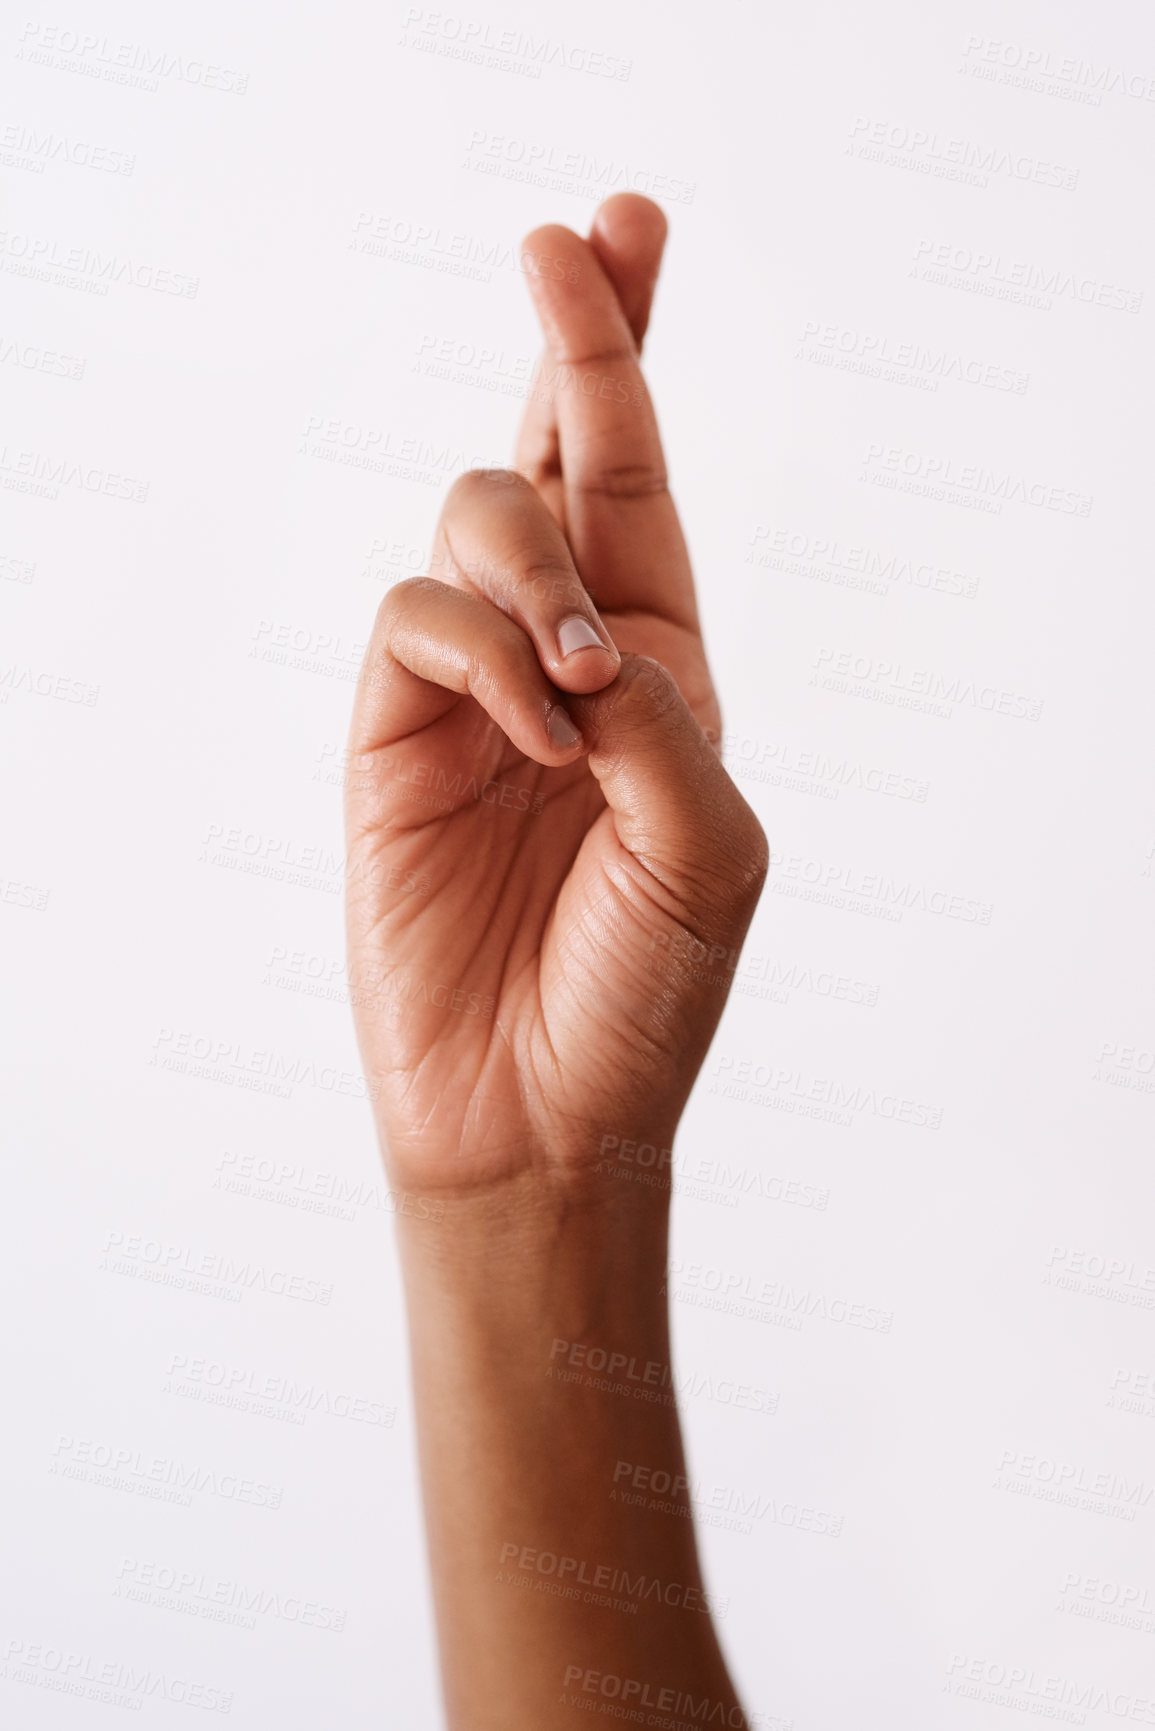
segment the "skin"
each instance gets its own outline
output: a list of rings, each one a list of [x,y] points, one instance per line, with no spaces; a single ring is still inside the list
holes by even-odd
[[[449,1724],[456,1731],[565,1726],[603,1697],[674,1710],[683,1692],[721,1704],[731,1726],[745,1723],[717,1643],[688,1515],[621,1500],[622,1462],[685,1477],[676,1407],[670,1394],[665,1263],[669,1190],[604,1152],[632,1141],[667,1150],[716,1025],[767,867],[766,838],[718,759],[719,713],[702,646],[691,572],[639,359],[665,237],[665,217],[649,200],[622,194],[599,208],[589,240],[553,225],[534,232],[523,247],[547,351],[511,470],[464,475],[450,491],[438,528],[431,576],[395,585],[380,609],[356,696],[347,771],[348,943],[358,1034],[391,1183],[408,1199],[399,1213],[427,1527]],[[584,620],[586,644],[563,655],[558,627]],[[613,1380],[589,1373],[600,1351],[632,1367]]]

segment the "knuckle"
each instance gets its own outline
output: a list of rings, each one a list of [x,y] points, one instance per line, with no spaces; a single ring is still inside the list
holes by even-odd
[[[564,558],[544,555],[538,549],[517,558],[513,561],[513,571],[516,583],[531,599],[542,601],[565,602],[582,594],[582,587],[576,571]]]
[[[738,794],[733,816],[725,823],[723,835],[719,838],[724,844],[719,860],[730,897],[738,908],[750,912],[757,902],[766,879],[770,861],[769,843],[760,821],[744,799]]]
[[[660,717],[683,700],[675,678],[662,663],[650,657],[628,653],[622,655],[622,665],[618,680],[624,698],[644,706],[651,717]]]
[[[454,515],[471,496],[477,471],[465,471],[453,479],[445,496],[441,514],[443,521],[451,520]]]
[[[523,690],[533,679],[538,666],[536,654],[527,636],[519,629],[514,633],[502,636],[483,651],[469,654],[469,687],[476,693],[507,696],[513,692]]]
[[[531,487],[529,481],[515,469],[505,468],[483,469],[477,468],[463,472],[452,484],[447,500],[447,507],[466,501],[473,501],[491,496],[496,489],[508,491]]]
[[[577,389],[582,395],[594,395],[588,386],[592,383],[595,389],[600,381],[589,376],[596,369],[618,369],[636,363],[638,351],[632,340],[612,340],[592,348],[582,348],[569,345],[564,348],[564,365],[573,371],[583,369],[586,377],[580,380],[573,377],[562,381],[561,389]]]
[[[624,502],[653,498],[665,494],[668,489],[668,478],[663,466],[653,463],[607,465],[597,468],[579,482],[578,489],[583,495],[593,495]]]
[[[751,810],[747,807],[748,821],[746,827],[743,852],[744,862],[752,880],[760,891],[768,875],[771,855],[768,837],[761,823]]]
[[[376,630],[387,637],[390,630],[394,625],[416,609],[432,594],[445,587],[438,579],[425,575],[401,580],[394,584],[378,606],[376,617]]]

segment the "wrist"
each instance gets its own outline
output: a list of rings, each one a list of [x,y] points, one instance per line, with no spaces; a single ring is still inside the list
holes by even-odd
[[[606,1399],[603,1377],[630,1384],[630,1401],[656,1399],[673,1408],[658,1391],[671,1389],[666,1289],[667,1197],[648,1193],[623,1198],[601,1186],[533,1182],[528,1175],[495,1192],[448,1198],[441,1220],[400,1220],[398,1238],[415,1368],[456,1365],[455,1380],[482,1391],[500,1385],[511,1410],[532,1411],[552,1388],[580,1384],[599,1408]]]
[[[540,1303],[567,1290],[574,1295],[603,1293],[609,1288],[628,1295],[630,1304],[641,1305],[648,1294],[659,1303],[668,1236],[669,1186],[637,1185],[606,1173],[583,1169],[570,1171],[526,1170],[499,1182],[465,1192],[440,1193],[423,1207],[397,1211],[397,1234],[406,1284],[438,1285],[448,1296],[470,1297],[505,1292]]]
[[[495,1113],[475,1136],[459,1133],[452,1142],[442,1141],[428,1125],[416,1130],[389,1113],[378,1111],[377,1128],[384,1161],[396,1198],[398,1221],[453,1219],[455,1232],[466,1245],[473,1234],[488,1239],[494,1234],[547,1242],[571,1216],[581,1217],[593,1229],[617,1226],[649,1233],[667,1215],[672,1186],[677,1115],[666,1107],[661,1114],[632,1115],[628,1124],[615,1115],[611,1128],[599,1118],[593,1122],[541,1123],[528,1109],[524,1120],[503,1125]]]

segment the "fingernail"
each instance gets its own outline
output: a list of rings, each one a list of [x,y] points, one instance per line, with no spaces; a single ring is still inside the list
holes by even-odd
[[[550,712],[547,722],[547,730],[551,743],[558,749],[569,749],[581,742],[581,734],[564,707],[555,706]]]
[[[572,616],[564,621],[557,630],[557,641],[559,655],[564,658],[579,650],[590,647],[606,648],[604,642],[587,619],[581,616]]]

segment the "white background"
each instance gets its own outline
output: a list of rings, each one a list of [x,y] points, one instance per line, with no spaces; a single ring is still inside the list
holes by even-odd
[[[586,227],[598,196],[628,184],[660,194],[672,232],[646,358],[696,566],[734,767],[769,831],[776,860],[735,993],[683,1127],[675,1226],[677,1359],[695,1484],[715,1511],[745,1504],[747,1531],[704,1524],[701,1543],[727,1649],[757,1724],[809,1731],[1155,1721],[1155,1270],[1150,445],[1155,23],[1139,3],[1107,5],[518,6],[463,13],[216,1],[180,10],[128,5],[10,13],[2,38],[0,725],[6,737],[0,914],[9,1002],[4,1210],[7,1549],[1,1711],[19,1727],[123,1724],[97,1679],[135,1670],[129,1696],[153,1725],[187,1722],[183,1684],[254,1731],[439,1725],[392,1226],[342,988],[340,756],[360,647],[387,584],[422,568],[442,492],[461,467],[507,460],[536,338],[516,243],[541,220]],[[301,1279],[297,1299],[236,1280],[242,1268]],[[229,1623],[211,1610],[257,1596],[262,1608]]]

